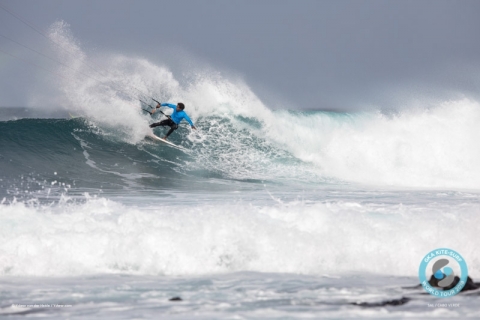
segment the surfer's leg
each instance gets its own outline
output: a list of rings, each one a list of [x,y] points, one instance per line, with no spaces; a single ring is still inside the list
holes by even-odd
[[[170,134],[178,128],[178,125],[172,121],[173,124],[170,127],[170,129],[164,138],[166,140]]]
[[[150,128],[153,128],[159,126],[169,126],[171,125],[170,122],[174,122],[169,119],[166,119],[159,122],[155,123],[154,123],[150,125]]]

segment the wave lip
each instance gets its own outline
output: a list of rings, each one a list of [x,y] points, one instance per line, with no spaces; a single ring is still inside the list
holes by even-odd
[[[83,120],[22,119],[14,121],[0,122],[1,160],[4,166],[4,178],[48,171],[63,171],[68,178],[68,172],[91,176],[99,172],[118,176],[128,183],[130,174],[150,180],[166,172],[179,178],[206,179],[215,177],[227,180],[313,183],[318,184],[340,184],[351,183],[375,186],[451,189],[480,189],[480,128],[477,124],[480,119],[480,104],[469,99],[444,104],[429,110],[409,110],[393,116],[372,112],[353,114],[322,112],[303,112],[271,111],[246,117],[223,105],[221,113],[199,115],[196,121],[201,133],[187,131],[183,127],[172,135],[172,141],[184,147],[183,153],[145,140],[133,143],[123,133],[123,128],[103,126],[93,119]],[[35,136],[25,134],[25,126],[36,132]],[[74,168],[68,169],[69,164],[75,164]]]
[[[219,177],[226,180],[297,181],[316,184],[329,183],[350,183],[383,187],[399,187],[454,189],[480,189],[480,125],[480,104],[476,101],[465,99],[440,103],[433,108],[407,109],[390,116],[377,112],[345,113],[275,110],[265,105],[248,85],[239,79],[225,77],[218,72],[196,69],[186,76],[177,77],[168,67],[157,65],[145,59],[115,54],[106,54],[101,57],[87,54],[80,46],[64,22],[59,22],[52,25],[49,35],[54,42],[69,50],[56,49],[60,60],[72,68],[58,70],[66,80],[53,85],[61,89],[65,108],[87,119],[89,128],[66,128],[60,132],[63,136],[72,134],[71,130],[84,130],[94,134],[86,138],[80,137],[91,150],[85,150],[98,169],[110,172],[120,172],[112,169],[119,154],[113,151],[128,146],[132,162],[170,162],[173,170],[179,179],[186,176]],[[158,152],[144,144],[144,138],[152,132],[148,125],[153,119],[141,110],[139,98],[155,97],[163,101],[185,101],[188,112],[200,129],[198,134],[183,126],[172,135],[173,141],[189,150],[184,156],[170,157],[171,152]],[[54,157],[51,146],[30,144],[31,150],[24,149],[20,151],[23,141],[16,139],[15,151],[32,158],[47,155]],[[109,154],[94,155],[93,150],[103,149],[107,145],[112,146]],[[91,65],[101,65],[95,76],[86,79],[85,74],[92,74]],[[0,144],[4,144],[3,137],[9,134],[1,122]],[[65,150],[56,150],[57,154],[65,153],[74,145],[66,143]],[[46,141],[58,139],[51,133],[44,136]],[[38,127],[43,134],[53,127]],[[22,135],[21,128],[14,128],[17,134]],[[103,161],[108,168],[99,167]],[[130,155],[121,155],[125,160]],[[133,167],[125,165],[129,169],[135,171]],[[104,141],[95,145],[98,139]]]

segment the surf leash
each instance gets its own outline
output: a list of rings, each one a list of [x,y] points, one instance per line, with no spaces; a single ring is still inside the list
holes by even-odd
[[[151,106],[147,103],[144,101],[139,99],[140,102],[146,105],[151,108],[153,107]],[[150,111],[142,108],[143,111],[147,112],[151,115],[154,114]]]
[[[165,114],[162,110],[159,110],[159,112],[166,116],[168,119],[171,119],[170,115]],[[151,98],[152,100],[156,102],[161,106],[161,103],[157,100],[152,97]]]
[[[159,110],[159,112],[166,116],[168,119],[171,119],[171,116],[164,113],[163,111]]]
[[[151,108],[155,108],[153,107],[144,101],[140,99],[139,100],[139,101]]]
[[[161,105],[161,102],[160,102],[152,97],[151,99],[156,102],[160,105]]]
[[[154,107],[153,107],[144,101],[140,99],[139,100],[139,101],[153,109],[157,109]],[[167,118],[171,119],[170,115],[165,114],[162,110],[158,110],[161,114],[165,115]],[[151,114],[152,115],[153,113],[145,109],[141,109]],[[161,105],[162,104],[158,101],[152,98],[152,100],[153,100],[159,104]]]

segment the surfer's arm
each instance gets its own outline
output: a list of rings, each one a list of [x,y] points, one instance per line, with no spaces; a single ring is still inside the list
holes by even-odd
[[[157,103],[156,109],[154,109],[151,113],[153,116],[153,112],[154,114],[156,110],[157,109],[163,106],[169,107],[175,109],[176,107],[177,106],[172,104],[166,103],[161,103],[163,104]]]
[[[163,104],[157,103],[156,109],[157,107],[157,109],[163,106],[164,106],[175,109],[176,107],[176,105],[167,103],[161,103]]]
[[[160,106],[168,107],[174,109],[176,109],[176,105],[168,103],[162,103],[161,105],[159,104],[158,103],[157,108],[160,108]]]
[[[190,124],[192,128],[196,129],[196,128],[191,120],[188,115],[185,114],[184,117],[185,120]]]

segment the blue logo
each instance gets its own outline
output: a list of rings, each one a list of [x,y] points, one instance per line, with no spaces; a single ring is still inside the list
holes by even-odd
[[[419,268],[419,276],[420,282],[425,290],[432,295],[441,298],[451,297],[459,293],[466,283],[468,275],[468,270],[466,262],[460,254],[453,250],[445,248],[439,248],[430,252],[423,258]],[[454,284],[457,279],[458,283]]]

